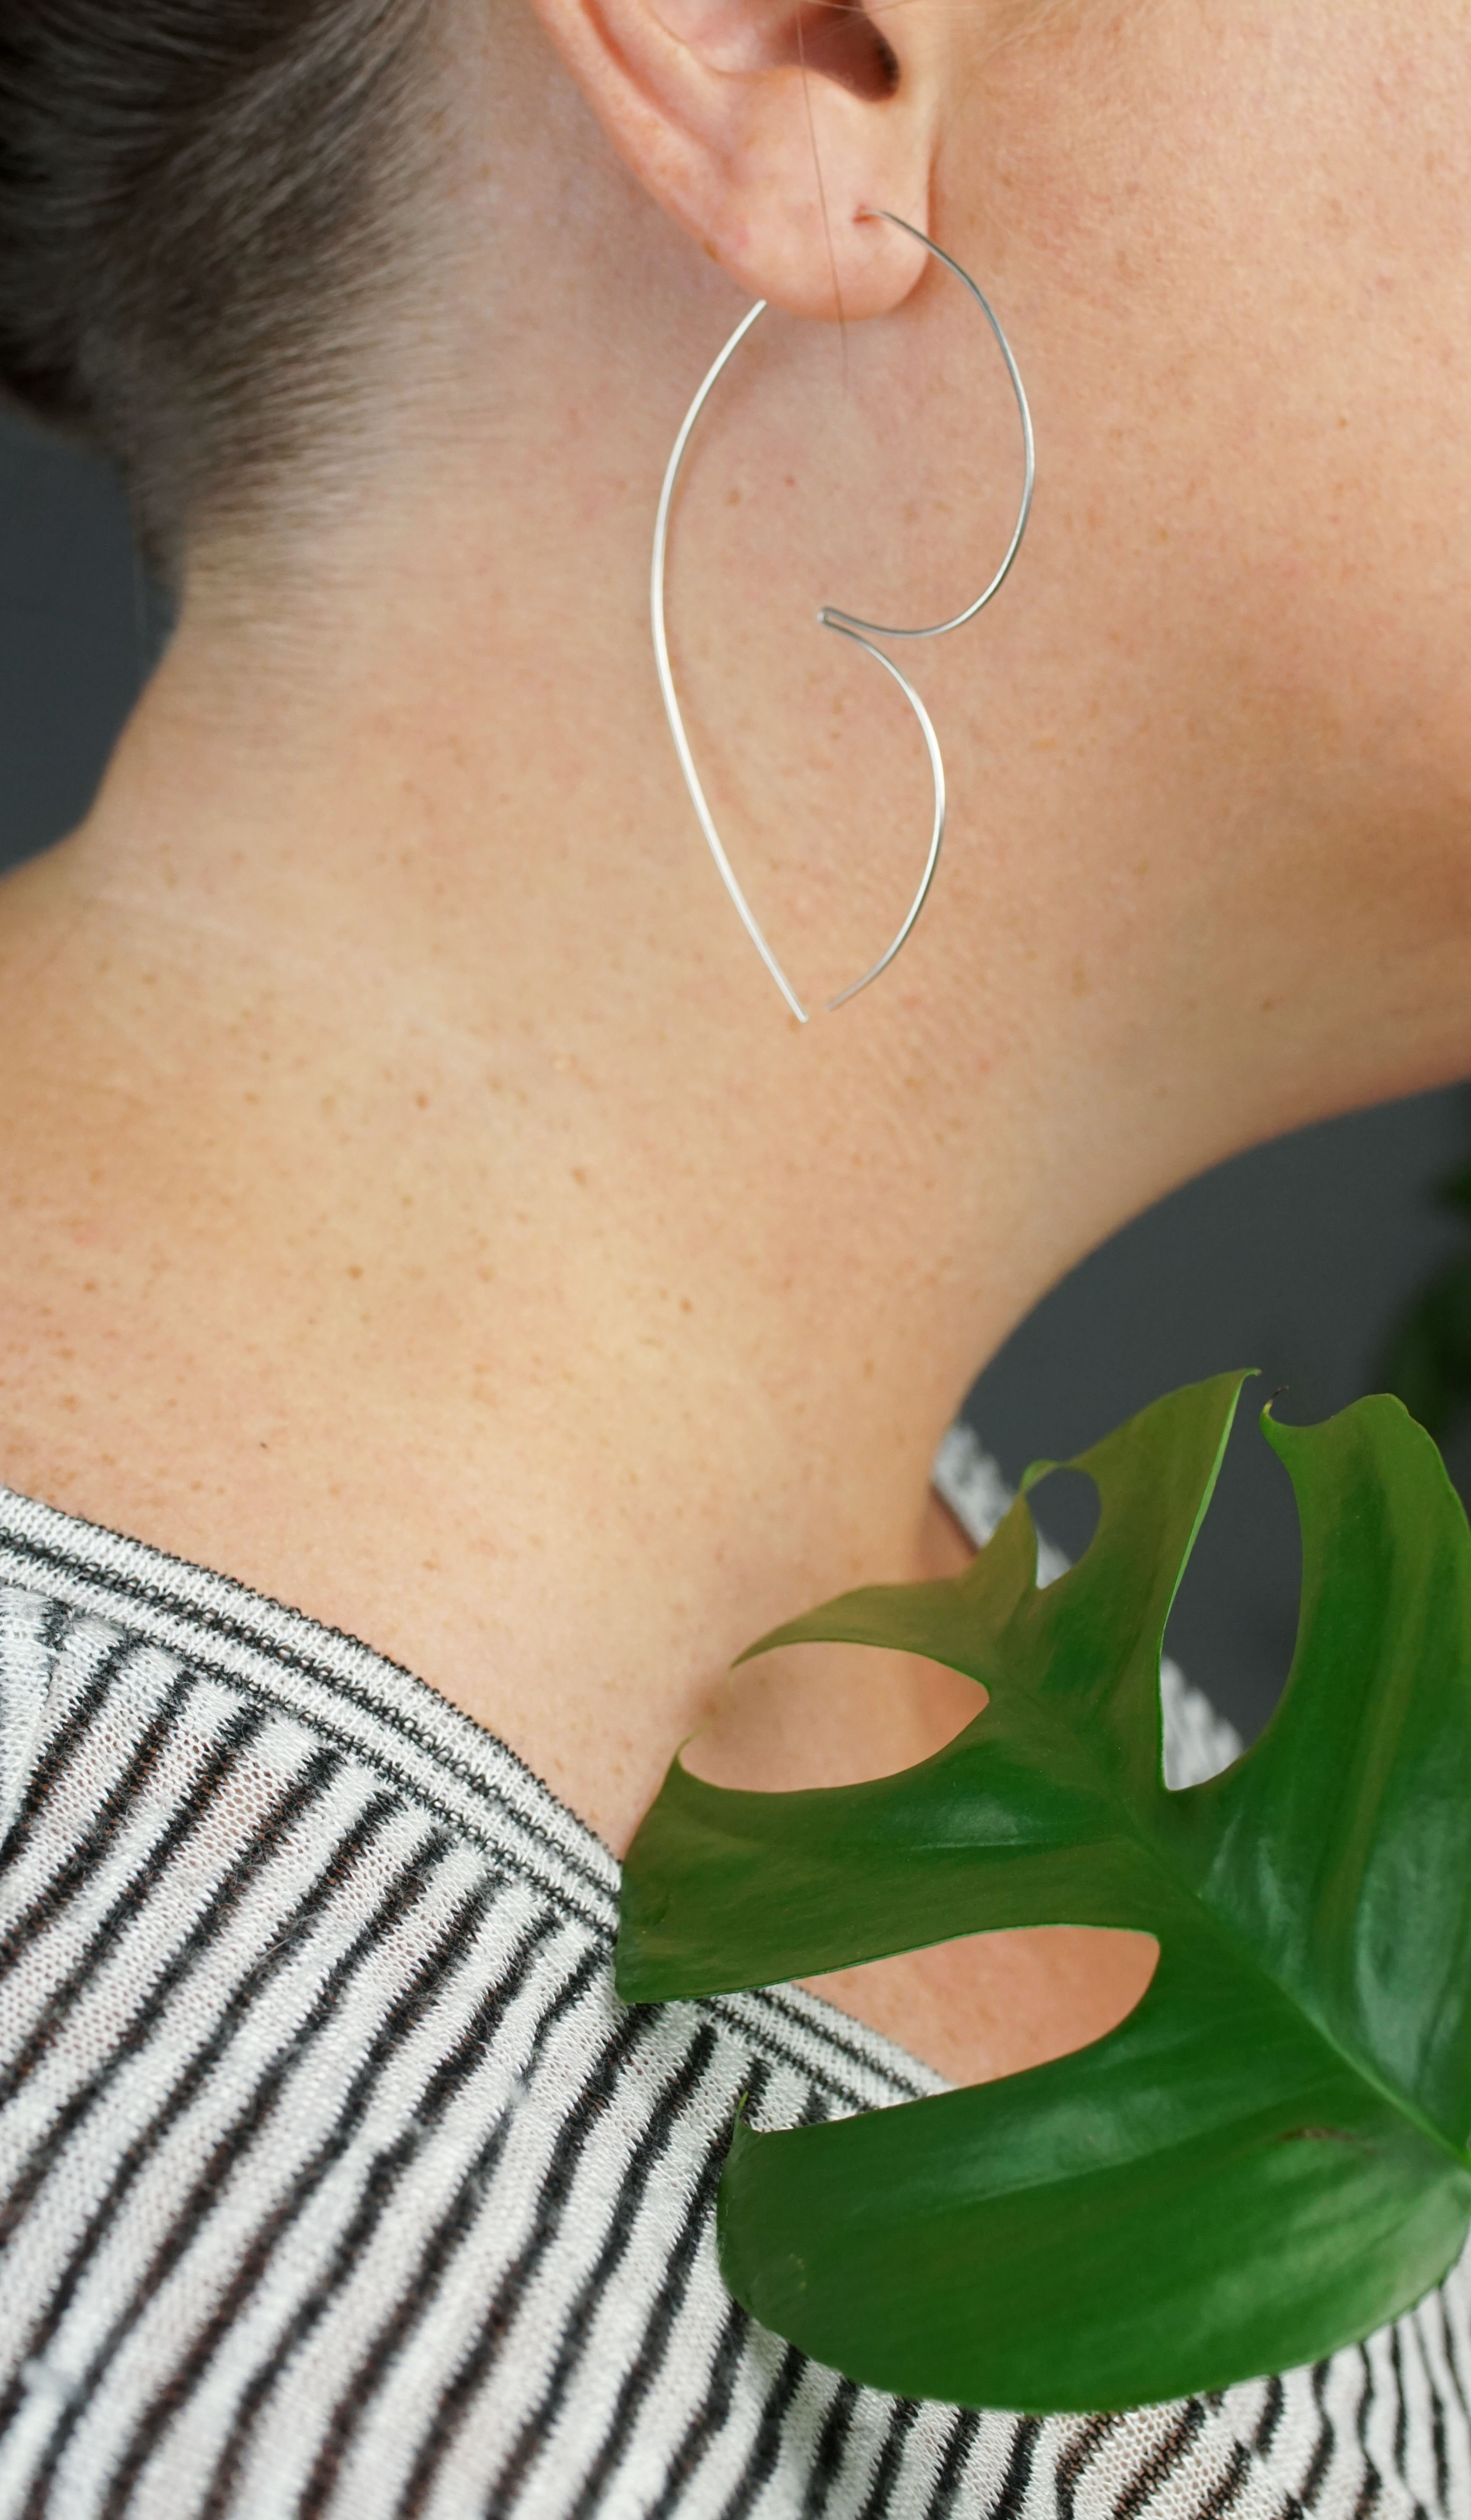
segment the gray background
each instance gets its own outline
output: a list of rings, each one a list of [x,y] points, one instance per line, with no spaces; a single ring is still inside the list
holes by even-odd
[[[86,809],[111,747],[160,638],[162,615],[137,563],[126,510],[112,480],[101,467],[0,416],[0,865],[27,856],[68,829]]]
[[[1113,1239],[1041,1304],[980,1379],[967,1410],[1009,1476],[1040,1455],[1065,1459],[1161,1392],[1190,1378],[1244,1364],[1261,1368],[1260,1399],[1282,1387],[1282,1415],[1313,1420],[1370,1388],[1375,1357],[1392,1316],[1438,1261],[1464,1246],[1464,1229],[1438,1215],[1430,1197],[1435,1181],[1471,1156],[1471,1104],[1461,1088],[1303,1133],[1235,1161],[1182,1191]],[[163,618],[138,568],[123,504],[106,473],[77,456],[0,420],[0,865],[44,847],[83,813],[116,733],[162,636]],[[1169,1642],[1183,1665],[1248,1733],[1263,1722],[1291,1660],[1299,1569],[1295,1520],[1285,1475],[1254,1430],[1251,1411],[1236,1435],[1217,1502],[1176,1609]],[[1065,1546],[1087,1536],[1062,1494],[1048,1490],[1043,1513]]]

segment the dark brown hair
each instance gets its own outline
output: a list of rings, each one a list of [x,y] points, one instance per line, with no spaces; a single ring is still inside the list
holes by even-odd
[[[0,23],[0,386],[42,420],[82,437],[118,465],[132,497],[145,550],[169,574],[196,526],[242,521],[268,483],[312,443],[350,386],[386,282],[404,264],[411,200],[429,122],[423,76],[432,0],[4,0]]]

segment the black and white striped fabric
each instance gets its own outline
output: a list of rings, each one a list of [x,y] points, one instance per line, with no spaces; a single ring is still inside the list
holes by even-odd
[[[1391,2331],[1316,2369],[1123,2417],[1041,2422],[900,2402],[856,2387],[753,2327],[722,2288],[713,2248],[713,2197],[738,2094],[770,2125],[899,2102],[939,2087],[935,2078],[846,2018],[791,1990],[667,2008],[621,2008],[611,1988],[617,1868],[606,1851],[500,1745],[423,1686],[364,1648],[222,1580],[0,1492],[0,2520],[627,2520],[988,2515],[988,2520],[1292,2520],[1471,2515],[1468,2295],[1460,2274]],[[1229,1756],[1230,1737],[1172,1680],[1172,1766],[1182,1776]],[[995,1514],[995,1474],[958,1436],[940,1466],[952,1503],[980,1531]]]

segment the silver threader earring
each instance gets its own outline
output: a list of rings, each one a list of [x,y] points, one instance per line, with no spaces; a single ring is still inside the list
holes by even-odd
[[[928,895],[939,860],[946,821],[945,770],[938,740],[925,705],[908,678],[873,641],[929,639],[944,636],[973,620],[1002,589],[1018,553],[1031,512],[1035,480],[1035,443],[1028,401],[1013,353],[993,307],[968,274],[933,241],[891,211],[870,211],[861,215],[881,217],[908,233],[962,283],[980,308],[1001,350],[1019,412],[1024,450],[1024,483],[1017,522],[1000,567],[981,595],[950,619],[917,628],[879,625],[825,605],[817,615],[821,625],[853,641],[883,667],[904,694],[915,717],[928,753],[934,788],[934,814],[928,853],[918,888],[897,934],[873,967],[827,1004],[829,1013],[863,991],[889,967],[911,934]],[[664,477],[655,520],[651,582],[651,626],[656,668],[674,745],[696,816],[727,891],[751,939],[792,1013],[804,1024],[808,1014],[762,932],[722,844],[693,760],[673,677],[666,631],[665,587],[669,524],[676,483],[692,432],[715,384],[767,307],[761,299],[752,306],[719,353],[695,394],[675,440]]]

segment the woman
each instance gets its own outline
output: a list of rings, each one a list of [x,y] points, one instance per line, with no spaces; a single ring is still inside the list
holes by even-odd
[[[1313,1117],[1453,1077],[1471,1064],[1471,20],[1462,0],[976,0],[882,12],[752,0],[11,0],[0,35],[0,342],[12,391],[121,464],[146,546],[182,591],[179,630],[82,831],[0,896],[3,1375],[7,2273],[0,2510],[18,2514],[1462,2511],[1471,2506],[1459,2281],[1362,2355],[1181,2408],[1044,2425],[881,2400],[748,2328],[714,2270],[711,2201],[738,2092],[775,2124],[931,2089],[933,2074],[993,2072],[1092,2037],[1139,1992],[1133,1945],[1022,1938],[971,1970],[930,1956],[840,1991],[849,2018],[797,1994],[628,2013],[611,1997],[612,1861],[747,1640],[838,1588],[958,1562],[927,1471],[950,1412],[983,1358],[1080,1253],[1200,1166]],[[688,723],[719,828],[776,951],[810,1002],[831,998],[876,959],[913,891],[930,810],[925,758],[901,697],[813,610],[935,622],[971,601],[1004,549],[1021,485],[1014,404],[974,300],[896,218],[935,240],[996,301],[1036,414],[1040,494],[1017,569],[980,621],[905,657],[942,739],[952,798],[947,856],[925,919],[880,983],[805,1029],[785,1011],[717,886],[668,740],[646,635],[648,530],[669,448],[698,379],[754,295],[773,302],[699,424],[674,522],[669,623]],[[924,1677],[844,1710],[845,1765],[886,1770],[958,1718],[962,1700]]]

